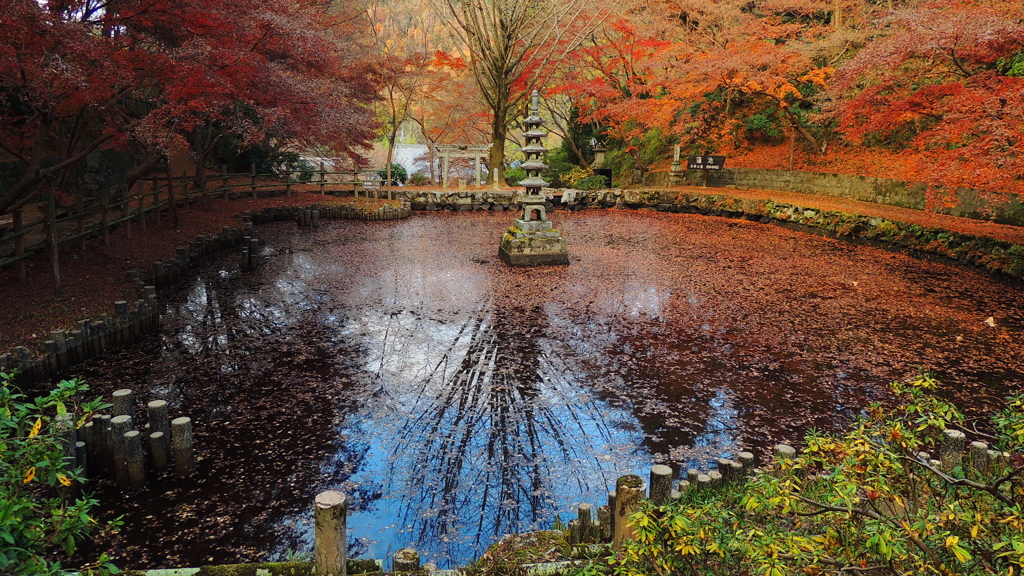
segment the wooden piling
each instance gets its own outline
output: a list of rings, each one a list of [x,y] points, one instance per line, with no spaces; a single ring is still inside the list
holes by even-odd
[[[132,390],[128,389],[120,389],[112,392],[112,412],[114,416],[127,415],[134,421],[135,417],[135,404]]]
[[[672,489],[673,471],[671,467],[659,464],[651,467],[650,472],[650,494],[649,498],[654,505],[659,506],[666,504],[670,498]]]
[[[92,419],[84,424],[81,430],[83,438],[86,444],[86,459],[88,466],[86,472],[87,476],[91,478],[96,476],[100,471],[101,466],[99,466],[102,453],[102,422],[97,415],[93,415]]]
[[[179,417],[171,421],[171,444],[174,461],[175,471],[180,477],[186,478],[191,476],[195,470],[195,457],[193,447],[193,433],[191,419],[187,417]]]
[[[734,461],[730,461],[729,466],[730,471],[728,476],[730,482],[737,482],[742,480],[745,476],[745,471],[744,467],[741,463]]]
[[[158,431],[149,434],[148,438],[151,456],[154,469],[158,472],[165,472],[169,466],[169,449],[168,436],[162,432]]]
[[[791,446],[784,444],[779,444],[774,447],[775,455],[780,459],[793,460],[796,456],[796,450]]]
[[[88,464],[87,443],[83,441],[77,441],[74,446],[75,450],[75,467],[81,471],[81,476],[88,478]]]
[[[673,492],[673,498],[676,499],[680,498],[685,495],[690,491],[691,487],[691,483],[687,480],[683,480],[679,482],[677,490]]]
[[[736,454],[736,458],[743,467],[743,474],[749,476],[754,469],[754,452],[741,452]]]
[[[989,463],[988,453],[989,447],[987,443],[979,441],[975,441],[970,444],[970,455],[971,467],[978,475],[983,477],[988,473]]]
[[[616,491],[613,490],[608,493],[607,504],[610,513],[609,522],[609,529],[610,531],[608,539],[609,543],[614,535],[616,503]]]
[[[961,465],[966,445],[966,437],[964,433],[957,430],[947,429],[943,431],[943,441],[940,447],[940,459],[943,470],[948,472]]]
[[[126,487],[136,490],[142,489],[145,484],[145,470],[141,437],[139,431],[135,430],[131,430],[122,436],[122,442],[124,447],[124,451],[126,475]]]
[[[346,540],[347,518],[347,499],[345,495],[337,491],[325,491],[316,496],[314,505],[315,545],[314,573],[318,576],[346,576],[346,561],[347,547]]]
[[[159,455],[155,454],[158,447],[162,447],[163,452],[160,456],[164,463],[163,469],[157,468],[161,471],[166,470],[170,455],[169,450],[169,440],[171,436],[171,428],[169,416],[169,408],[166,400],[152,400],[147,405],[147,410],[149,425],[151,450],[153,454],[154,463]],[[163,435],[159,442],[159,446],[154,445],[152,435],[154,433],[159,433]]]
[[[605,542],[611,541],[612,537],[612,513],[610,508],[606,505],[598,507],[597,515],[600,541]]]
[[[76,460],[76,454],[77,430],[75,426],[75,419],[70,413],[56,416],[53,427],[55,435],[63,449],[64,463],[74,468]]]
[[[583,503],[578,505],[578,513],[577,518],[579,529],[580,539],[580,543],[586,544],[595,542],[597,537],[592,504],[587,503]]]
[[[252,237],[249,242],[248,252],[249,262],[249,269],[256,269],[258,265],[259,248],[258,247],[258,240]]]
[[[112,431],[111,427],[112,415],[106,414],[101,416],[101,427],[98,433],[102,435],[102,449],[103,465],[108,471],[112,473],[114,469],[114,457]]]
[[[635,528],[629,524],[628,519],[639,507],[647,488],[640,477],[634,474],[621,476],[616,483],[616,497],[614,514],[615,522],[613,533],[613,549],[619,550],[623,542],[635,538]]]
[[[129,448],[125,436],[128,432],[132,431],[133,424],[132,417],[125,415],[119,415],[113,417],[110,422],[111,437],[112,441],[114,464],[113,468],[115,479],[118,485],[122,487],[129,487],[128,467],[127,462],[129,454]]]
[[[396,553],[393,559],[393,572],[418,572],[421,568],[419,552],[411,548],[404,548]]]
[[[165,438],[169,438],[171,429],[168,403],[164,400],[152,400],[147,405],[147,414],[151,432],[160,432],[164,433]]]

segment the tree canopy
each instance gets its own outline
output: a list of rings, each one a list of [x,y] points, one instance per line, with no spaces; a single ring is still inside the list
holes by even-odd
[[[1008,0],[717,0],[605,0],[601,2],[498,0],[231,1],[102,0],[12,0],[0,19],[0,161],[17,162],[20,176],[0,194],[0,214],[24,204],[43,181],[60,182],[63,173],[99,147],[132,150],[138,176],[169,155],[188,149],[202,167],[220,141],[326,148],[356,156],[377,137],[393,145],[400,124],[415,121],[427,143],[446,144],[489,138],[492,142],[490,165],[502,175],[526,94],[540,88],[556,131],[572,138],[579,165],[588,164],[574,134],[586,133],[607,141],[621,167],[645,169],[669,156],[672,144],[694,153],[727,153],[790,142],[790,153],[816,155],[839,149],[873,149],[898,155],[906,176],[932,184],[1018,193],[1024,185],[1024,160],[1020,155],[1024,112],[1024,7]]]
[[[248,144],[272,139],[330,146],[350,154],[370,143],[375,127],[369,105],[376,96],[376,58],[365,42],[366,30],[362,2],[215,0],[121,0],[115,3],[93,0],[12,0],[0,16],[0,26],[5,30],[0,48],[0,149],[7,158],[19,162],[21,177],[0,196],[0,214],[25,204],[42,181],[51,180],[101,146],[133,150],[143,172],[168,155],[190,149],[200,160],[218,138],[232,133]]]

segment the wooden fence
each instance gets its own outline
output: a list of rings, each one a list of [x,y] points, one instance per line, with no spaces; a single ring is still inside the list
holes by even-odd
[[[287,168],[274,182],[257,174],[255,165],[251,165],[250,173],[228,173],[226,167],[217,173],[199,178],[172,174],[152,175],[139,181],[123,198],[112,198],[113,189],[101,190],[97,197],[77,196],[72,207],[57,206],[52,188],[44,192],[45,201],[34,205],[42,215],[37,219],[29,220],[32,211],[22,208],[12,213],[8,219],[0,218],[0,269],[16,265],[19,282],[26,280],[26,259],[45,251],[50,253],[57,290],[60,286],[58,252],[59,244],[77,241],[82,251],[88,238],[99,237],[109,246],[109,232],[114,227],[123,225],[127,238],[131,237],[133,223],[144,233],[151,218],[157,227],[167,218],[178,225],[180,208],[188,209],[197,201],[205,206],[210,198],[238,198],[244,196],[256,198],[260,189],[284,190],[284,194],[290,197],[296,184],[317,185],[320,195],[347,193],[379,196],[382,186],[376,173],[349,171],[328,171],[321,162],[318,170],[306,171]],[[310,178],[305,182],[299,182],[296,176]]]

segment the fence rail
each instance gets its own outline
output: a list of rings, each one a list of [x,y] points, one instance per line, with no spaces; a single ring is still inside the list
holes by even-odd
[[[376,172],[344,171],[328,171],[321,162],[318,170],[300,170],[289,167],[276,175],[277,181],[267,182],[268,175],[258,175],[254,164],[248,173],[229,173],[225,167],[219,172],[205,172],[202,177],[167,174],[150,174],[139,181],[121,198],[111,199],[114,188],[101,190],[97,197],[78,196],[73,207],[57,206],[51,189],[44,193],[46,200],[35,206],[43,213],[41,218],[27,222],[30,211],[24,208],[15,211],[6,219],[0,217],[0,269],[16,264],[19,281],[26,281],[25,260],[44,251],[51,252],[56,278],[60,278],[56,247],[64,243],[78,241],[84,251],[86,238],[98,236],[108,245],[110,228],[124,224],[126,237],[131,238],[133,222],[143,233],[147,230],[149,215],[157,227],[166,216],[178,224],[178,208],[188,209],[196,202],[207,203],[210,198],[227,198],[245,189],[254,200],[259,190],[284,188],[286,196],[290,197],[296,184],[317,185],[321,195],[338,192],[350,192],[358,198],[360,192],[378,197],[383,185]]]

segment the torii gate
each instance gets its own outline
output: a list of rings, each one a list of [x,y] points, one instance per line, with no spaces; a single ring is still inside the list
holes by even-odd
[[[472,158],[475,160],[476,176],[476,185],[480,185],[482,181],[481,163],[482,159],[489,156],[492,144],[484,145],[438,145],[434,148],[441,154],[442,158],[443,188],[447,190],[448,184],[450,160],[452,157],[459,158]]]

